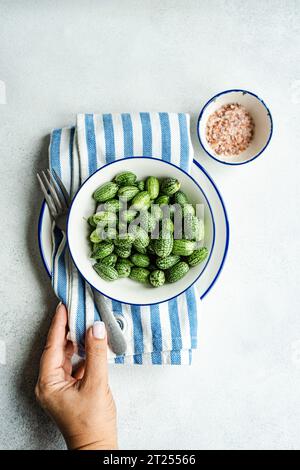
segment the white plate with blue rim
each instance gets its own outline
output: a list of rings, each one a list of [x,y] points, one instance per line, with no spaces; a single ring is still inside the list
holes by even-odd
[[[196,277],[191,283],[182,289],[183,291],[195,282],[197,290],[201,299],[210,291],[221,273],[227,254],[229,242],[229,224],[225,206],[220,193],[212,179],[200,164],[194,160],[192,166],[190,175],[196,184],[201,190],[206,211],[207,211],[209,221],[208,240],[209,255],[207,260],[203,264]],[[51,257],[52,249],[51,218],[47,207],[44,201],[41,209],[38,227],[38,237],[41,256],[47,273],[51,276]],[[142,305],[146,303],[135,296],[137,291],[135,288],[134,301],[130,296],[127,285],[123,291],[126,292],[126,297],[121,297],[110,293],[105,286],[95,285],[89,276],[83,274],[86,280],[98,290],[107,296],[126,303]],[[166,298],[162,297],[155,301],[147,299],[147,304],[152,303],[157,303],[168,300],[172,297],[166,293]],[[74,260],[74,253],[72,258],[82,274],[83,269],[83,265],[78,266],[78,258]],[[124,279],[119,282],[130,282],[130,280]],[[108,283],[111,285],[115,283]]]

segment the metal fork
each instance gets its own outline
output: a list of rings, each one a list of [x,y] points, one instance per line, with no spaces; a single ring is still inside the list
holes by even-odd
[[[53,175],[49,169],[46,171],[42,171],[37,177],[51,215],[55,222],[58,228],[66,233],[67,220],[69,208],[71,201],[70,197],[63,183],[57,173],[53,169]],[[114,353],[118,355],[124,354],[126,350],[126,341],[123,333],[112,311],[108,307],[101,294],[93,288],[94,299],[98,309],[101,314],[101,318],[105,324],[107,332],[109,345]]]

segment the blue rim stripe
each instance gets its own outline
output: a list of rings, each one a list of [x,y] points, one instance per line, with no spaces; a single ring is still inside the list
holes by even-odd
[[[122,305],[121,303],[115,300],[112,300],[112,308],[115,315],[118,315],[123,316]]]
[[[169,117],[168,113],[159,113],[160,122],[161,126],[162,146],[162,159],[167,162],[171,162],[171,133],[170,126]]]
[[[190,328],[191,346],[192,350],[193,349],[197,348],[197,330],[198,326],[197,313],[197,308],[195,294],[195,288],[191,288],[187,290],[185,294],[188,308],[188,312]]]
[[[180,166],[183,170],[187,171],[189,167],[189,149],[188,132],[187,119],[185,114],[181,113],[178,115],[180,134]]]
[[[134,354],[133,357],[134,364],[137,364],[142,365],[143,363],[143,358],[141,354]]]
[[[181,350],[182,348],[182,342],[180,324],[179,318],[178,309],[177,297],[169,301],[168,304],[169,315],[171,332],[172,342],[172,350]]]
[[[150,114],[141,112],[140,115],[142,127],[143,148],[143,155],[146,156],[151,157],[152,155],[152,131],[150,118]]]
[[[57,289],[55,289],[60,300],[67,304],[67,278],[65,260],[66,251],[67,243],[66,243],[57,261]],[[50,147],[50,163],[51,169],[54,169],[61,178],[61,166],[59,157],[60,155],[60,148],[62,131],[61,129],[57,129],[52,132]],[[53,261],[57,255],[60,246],[63,239],[63,236],[60,230],[59,231],[55,226],[54,231],[55,247]],[[53,270],[52,283],[53,285],[55,274],[55,267],[53,262]]]
[[[50,143],[50,167],[51,171],[54,169],[61,178],[61,166],[59,157],[60,153],[60,147],[61,141],[62,129],[55,129],[52,133]],[[52,257],[52,265],[53,267],[52,284],[54,288],[56,287],[53,285],[55,272],[55,266],[53,262],[56,256],[61,242],[63,237],[60,231],[54,228],[54,237],[55,243],[54,250],[54,254]],[[59,263],[58,265],[58,273],[59,271]],[[58,277],[58,284],[59,282],[59,275]],[[57,294],[60,295],[60,293]]]
[[[162,357],[161,352],[163,348],[162,345],[162,334],[160,318],[159,309],[158,305],[150,305],[150,316],[152,336],[153,351],[152,354],[152,364],[162,364]]]
[[[273,127],[274,125],[272,115],[269,108],[266,104],[259,96],[254,93],[247,90],[239,89],[231,89],[218,93],[211,98],[204,106],[201,111],[198,118],[197,125],[197,133],[199,141],[204,151],[213,159],[218,162],[226,165],[235,166],[246,164],[252,162],[262,154],[269,144],[273,134]],[[266,109],[268,115],[270,120],[270,133],[267,142],[260,152],[251,159],[247,160],[243,162],[226,162],[217,158],[208,151],[205,146],[201,139],[199,129],[201,120],[205,110],[210,103],[223,94],[227,94],[232,92],[240,92],[244,94],[248,94],[253,96],[259,100]]]
[[[129,157],[134,154],[132,153],[134,152],[133,145],[133,130],[131,117],[129,113],[125,113],[121,114],[123,128],[124,142],[124,157]]]
[[[162,351],[162,334],[160,318],[159,312],[159,308],[158,304],[153,304],[155,305],[150,305],[150,316],[152,335],[153,350],[158,351]]]
[[[153,365],[161,365],[162,363],[162,353],[159,351],[153,351],[151,354],[151,360]]]
[[[144,350],[143,337],[143,333],[141,317],[141,310],[140,306],[136,305],[132,305],[131,308],[131,312],[133,323],[133,332],[134,346],[134,350],[135,354],[140,355],[138,354],[143,354]]]
[[[170,354],[171,364],[174,365],[181,365],[181,355],[180,351],[176,350],[172,350],[171,352],[170,350]]]
[[[50,149],[50,163],[51,169],[54,169],[61,178],[61,166],[59,157],[60,155],[60,148],[62,129],[54,129],[51,136]]]
[[[115,152],[114,131],[113,126],[112,115],[110,114],[103,114],[103,122],[105,139],[106,149],[106,162],[109,163],[113,162],[115,159]]]
[[[96,144],[94,124],[93,115],[91,114],[86,114],[85,117],[85,123],[86,143],[88,151],[88,164],[89,174],[91,174],[97,170],[97,157]]]

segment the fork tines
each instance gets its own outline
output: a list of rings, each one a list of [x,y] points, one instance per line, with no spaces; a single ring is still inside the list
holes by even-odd
[[[55,217],[61,214],[67,210],[70,202],[68,194],[61,180],[55,171],[54,177],[49,170],[47,170],[47,175],[45,171],[41,171],[41,173],[37,175],[38,180],[43,193],[47,203],[52,216]]]

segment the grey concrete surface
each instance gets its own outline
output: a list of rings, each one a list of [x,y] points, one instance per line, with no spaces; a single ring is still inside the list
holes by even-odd
[[[77,112],[105,112],[155,110],[186,111],[191,113],[193,141],[197,157],[216,181],[225,199],[231,222],[231,243],[228,259],[218,282],[202,304],[200,348],[190,368],[111,368],[110,378],[118,409],[121,448],[210,449],[252,448],[293,449],[300,447],[300,372],[299,255],[300,249],[299,194],[299,114],[300,96],[299,41],[300,3],[296,0],[237,1],[164,0],[12,1],[0,0],[0,151],[1,233],[0,256],[1,284],[0,323],[0,449],[47,449],[64,448],[63,440],[53,424],[36,405],[33,393],[42,347],[56,301],[40,260],[37,243],[37,222],[41,198],[35,179],[36,171],[47,166],[47,136],[52,128],[72,124]],[[271,107],[275,124],[273,141],[265,154],[253,163],[237,168],[228,168],[209,159],[199,147],[195,131],[197,114],[206,100],[216,92],[230,87],[244,87],[261,95]]]

